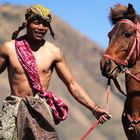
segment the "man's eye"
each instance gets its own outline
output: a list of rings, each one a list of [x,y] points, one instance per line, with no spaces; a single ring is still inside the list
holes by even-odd
[[[38,22],[33,22],[33,24],[37,25],[41,23]]]
[[[48,24],[50,23],[46,22],[41,23],[44,25],[42,26],[48,27],[50,25]]]

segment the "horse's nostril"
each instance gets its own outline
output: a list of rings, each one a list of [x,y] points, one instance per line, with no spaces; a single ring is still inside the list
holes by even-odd
[[[103,67],[102,68],[102,75],[107,77],[108,75],[109,70],[110,71],[111,66],[111,62],[108,58],[108,60],[106,60]]]
[[[109,59],[105,62],[105,67],[110,66],[111,62]]]

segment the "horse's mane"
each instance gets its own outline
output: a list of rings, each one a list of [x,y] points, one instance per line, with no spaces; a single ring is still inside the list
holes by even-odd
[[[127,13],[127,9],[128,7],[123,5],[119,3],[118,2],[115,6],[114,4],[114,7],[111,7],[110,14],[109,13],[109,18],[112,24],[114,24],[121,19],[128,18],[127,16],[126,18]],[[140,15],[136,15],[137,17],[137,19],[140,23]]]

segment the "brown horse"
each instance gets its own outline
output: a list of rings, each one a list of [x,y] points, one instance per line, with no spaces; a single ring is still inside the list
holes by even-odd
[[[121,73],[125,73],[126,96],[126,100],[124,106],[124,110],[122,114],[122,122],[126,136],[127,136],[128,140],[140,140],[140,17],[136,14],[135,10],[131,4],[128,4],[128,6],[124,6],[120,4],[118,4],[111,8],[110,17],[110,19],[113,25],[114,25],[112,30],[108,33],[109,39],[109,44],[100,62],[101,69],[102,73],[102,75],[108,78],[108,79],[112,79],[116,80],[119,74]]]

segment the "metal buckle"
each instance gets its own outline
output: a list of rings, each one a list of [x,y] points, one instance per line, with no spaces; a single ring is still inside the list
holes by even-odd
[[[129,128],[127,129],[131,131],[135,129],[134,128],[137,123],[137,121],[135,120],[133,121],[132,121]]]

